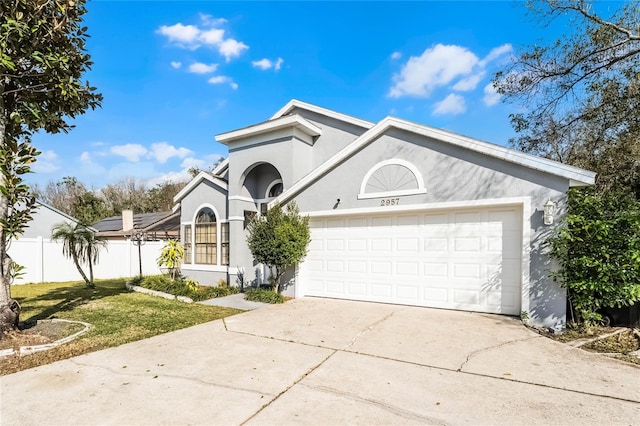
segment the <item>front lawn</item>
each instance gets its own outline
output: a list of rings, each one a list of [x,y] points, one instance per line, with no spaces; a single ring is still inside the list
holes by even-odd
[[[183,303],[138,293],[132,293],[125,289],[125,278],[111,280],[96,280],[96,289],[89,289],[81,282],[50,283],[18,285],[12,287],[12,296],[22,305],[21,321],[28,324],[37,320],[53,318],[82,321],[92,324],[90,331],[73,341],[48,351],[22,357],[12,356],[0,359],[0,374],[3,375],[78,355],[103,349],[146,338],[171,331],[222,318],[242,312],[236,309]]]

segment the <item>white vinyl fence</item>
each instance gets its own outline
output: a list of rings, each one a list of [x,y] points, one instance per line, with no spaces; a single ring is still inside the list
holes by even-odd
[[[12,242],[9,250],[9,254],[15,262],[25,267],[25,275],[21,278],[16,280],[14,284],[20,284],[44,282],[54,282],[83,280],[72,260],[64,256],[62,252],[62,243],[40,238],[22,238]],[[106,248],[101,249],[98,264],[94,266],[94,279],[103,279],[135,276],[139,274],[138,246],[128,240],[109,240]],[[160,274],[161,272],[156,262],[166,241],[148,241],[140,247],[142,262],[142,271],[144,275]],[[82,269],[88,274],[88,269],[85,264]]]

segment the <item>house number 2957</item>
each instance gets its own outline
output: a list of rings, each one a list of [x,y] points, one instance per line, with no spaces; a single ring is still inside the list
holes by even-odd
[[[379,205],[384,206],[391,206],[398,205],[399,203],[399,198],[392,198],[388,199],[383,199],[379,202],[382,203]]]

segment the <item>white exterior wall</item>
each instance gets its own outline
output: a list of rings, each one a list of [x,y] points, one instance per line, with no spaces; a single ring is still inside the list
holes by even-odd
[[[21,279],[17,279],[15,284],[21,284],[43,282],[57,282],[83,280],[72,260],[64,256],[62,252],[62,243],[39,237],[37,238],[23,238],[13,241],[9,250],[9,254],[15,262],[25,267],[25,274]],[[128,240],[110,241],[105,249],[101,249],[98,264],[94,266],[94,279],[103,279],[129,277],[139,275],[138,247]],[[160,254],[165,241],[151,241],[146,243],[141,247],[142,261],[142,272],[146,275],[161,274],[160,268],[156,265],[156,260]],[[84,264],[83,269],[88,275],[88,267]]]

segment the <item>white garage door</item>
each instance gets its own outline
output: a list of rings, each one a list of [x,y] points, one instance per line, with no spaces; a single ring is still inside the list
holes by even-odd
[[[518,315],[520,311],[521,290],[522,218],[521,210],[516,207],[489,208],[398,214],[312,218],[311,223],[312,240],[309,252],[300,270],[301,291],[303,295],[360,300]]]

